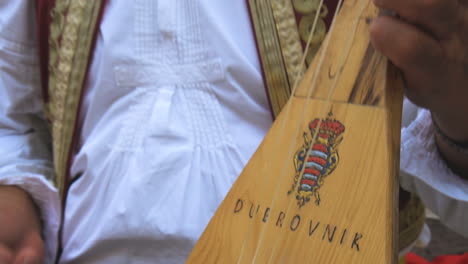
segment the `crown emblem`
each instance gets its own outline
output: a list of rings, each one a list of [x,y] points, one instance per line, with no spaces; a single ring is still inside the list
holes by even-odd
[[[345,130],[345,126],[339,121],[333,118],[333,114],[331,111],[326,119],[315,119],[309,123],[309,133],[303,132],[304,143],[294,155],[295,174],[294,181],[292,188],[288,191],[288,195],[294,193],[296,197],[299,207],[303,206],[313,198],[315,198],[315,203],[319,206],[321,201],[319,193],[319,189],[323,186],[325,178],[332,173],[339,163],[339,157],[337,148],[343,139],[342,135]]]

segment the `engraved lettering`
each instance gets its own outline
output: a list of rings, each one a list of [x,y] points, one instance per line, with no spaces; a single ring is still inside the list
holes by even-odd
[[[346,237],[347,229],[344,229],[340,242],[340,245],[342,245],[344,241],[345,235]]]
[[[252,202],[249,212],[249,217],[252,218],[253,218],[254,214],[254,205]]]
[[[309,236],[312,236],[313,234],[320,224],[320,222],[317,222],[313,228],[312,229],[313,222],[311,219],[309,226]]]
[[[358,233],[356,233],[351,246],[351,249],[356,248],[356,249],[359,253],[360,249],[358,242],[363,236],[362,234]]]
[[[239,199],[238,198],[238,202],[237,200],[234,210],[234,213],[238,213],[242,210],[243,206],[243,200]]]
[[[261,220],[265,223],[266,223],[269,215],[270,208],[266,208],[263,219]]]
[[[331,230],[330,232],[331,228],[330,225],[327,224],[325,231],[322,238],[323,241],[328,233],[328,241],[331,243],[333,240],[336,229],[336,225],[333,229],[333,231],[330,235]]]
[[[299,215],[296,215],[292,220],[290,226],[291,231],[296,231],[300,223],[300,219],[301,220]]]
[[[282,227],[283,223],[283,221],[285,217],[286,216],[284,212],[281,211],[278,217],[276,224],[276,226]]]
[[[344,246],[349,245],[348,250],[360,252],[362,244],[363,242],[365,247],[366,241],[362,242],[363,234],[350,229],[331,224],[325,223],[319,219],[305,218],[300,214],[288,214],[281,210],[276,216],[276,210],[274,213],[271,207],[267,207],[260,204],[239,198],[235,202],[233,210],[233,214],[239,214],[248,209],[244,209],[244,205],[250,204],[249,212],[248,214],[250,219],[254,219],[259,224],[263,222],[267,225],[275,225],[281,229],[286,224],[285,228],[290,229],[287,231],[295,232],[299,230],[299,232],[307,232],[309,237],[313,237],[315,235],[316,239],[322,243],[332,245],[334,242]],[[309,222],[308,231],[305,226],[303,231],[299,229],[303,221],[306,225],[307,220]]]

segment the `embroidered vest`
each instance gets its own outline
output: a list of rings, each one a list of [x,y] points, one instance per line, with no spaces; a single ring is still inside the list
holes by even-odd
[[[77,139],[77,119],[79,111],[82,92],[89,64],[92,58],[92,53],[98,21],[102,14],[104,8],[105,0],[36,0],[37,7],[39,54],[41,69],[41,80],[46,116],[50,124],[53,146],[53,161],[55,173],[54,184],[60,191],[63,198],[66,194],[66,190],[68,183],[68,171],[70,166],[72,151]]]

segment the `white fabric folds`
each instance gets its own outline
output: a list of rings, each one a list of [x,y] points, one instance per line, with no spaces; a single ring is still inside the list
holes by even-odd
[[[247,9],[246,1],[188,0],[110,0],[98,32],[96,48],[86,86],[82,110],[79,114],[81,131],[77,151],[73,157],[71,172],[74,181],[69,191],[64,218],[63,241],[64,251],[59,263],[183,263],[188,254],[218,206],[271,125],[271,119]],[[42,113],[34,28],[34,1],[14,1],[0,0],[0,184],[19,186],[29,192],[41,209],[48,252],[46,263],[51,263],[57,246],[57,230],[60,218],[59,197],[49,181],[53,175],[51,161],[50,138]],[[416,117],[416,108],[405,101],[401,162],[404,187],[418,193],[424,202],[452,228],[467,235],[468,185],[447,169],[437,153],[427,112],[423,111]]]

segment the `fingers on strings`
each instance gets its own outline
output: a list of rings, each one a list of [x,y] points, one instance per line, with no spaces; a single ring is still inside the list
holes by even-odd
[[[426,82],[428,74],[431,76],[439,74],[445,61],[442,48],[437,41],[425,32],[420,30],[418,27],[391,16],[383,16],[375,19],[371,26],[371,40],[374,47],[383,54],[399,68],[403,71],[404,77],[408,87],[411,87],[411,91],[406,91],[409,98],[413,94],[418,95],[417,98],[423,99],[428,87],[435,86]]]
[[[401,20],[416,26],[430,35],[437,39],[448,39],[458,28],[460,23],[466,15],[467,4],[468,0],[383,0],[374,0],[375,5],[381,8],[394,11],[398,15]]]

